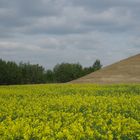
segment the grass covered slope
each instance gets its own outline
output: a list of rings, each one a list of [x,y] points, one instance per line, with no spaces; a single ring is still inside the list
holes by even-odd
[[[108,140],[115,139],[140,139],[140,85],[118,85],[110,86],[84,85],[60,84],[58,85],[39,85],[17,86],[4,86],[0,87],[0,136],[1,140],[14,139],[18,140],[25,139],[39,140],[41,139],[46,140],[50,139],[53,140],[58,139],[62,140],[66,139],[70,140],[77,139],[75,140],[102,139]]]
[[[123,83],[128,84],[133,83],[137,84],[139,83],[140,85],[140,54],[138,54],[134,56],[128,58],[115,63],[111,65],[105,67],[97,71],[80,78],[72,81],[69,83],[88,83],[105,84],[118,84]]]

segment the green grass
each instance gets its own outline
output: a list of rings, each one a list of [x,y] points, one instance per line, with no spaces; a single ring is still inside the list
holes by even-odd
[[[37,85],[15,86],[0,86],[0,140],[19,140],[23,139],[28,140],[56,140],[54,139],[63,140],[89,140],[87,139],[94,140],[103,140],[120,139],[129,140],[133,139],[135,140],[140,139],[140,85],[106,85],[101,86],[89,84],[88,85],[80,84],[82,85],[70,84],[61,84],[55,85]]]

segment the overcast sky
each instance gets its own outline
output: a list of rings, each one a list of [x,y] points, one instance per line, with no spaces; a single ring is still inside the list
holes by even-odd
[[[100,59],[103,65],[108,65],[117,61],[135,54],[140,53],[140,0],[0,0],[0,58],[6,60],[10,60],[18,62],[22,61],[25,62],[38,63],[43,66],[47,68],[52,68],[55,64],[63,62],[75,63],[79,62],[84,66],[89,66],[93,64],[96,59]]]

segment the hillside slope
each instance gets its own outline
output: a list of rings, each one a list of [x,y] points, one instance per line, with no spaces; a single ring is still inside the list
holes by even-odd
[[[140,54],[133,56],[126,59],[120,61],[109,66],[105,67],[98,71],[94,72],[76,80],[69,82],[72,83],[89,83],[106,84],[123,83],[140,83]]]

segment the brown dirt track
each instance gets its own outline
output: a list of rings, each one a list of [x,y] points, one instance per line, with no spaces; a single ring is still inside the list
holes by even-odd
[[[98,71],[92,73],[80,78],[76,80],[71,81],[70,83],[87,83],[104,84],[125,84],[130,83],[128,84],[136,83],[140,83],[140,54],[133,56],[126,59],[120,61],[109,66],[107,66]]]

